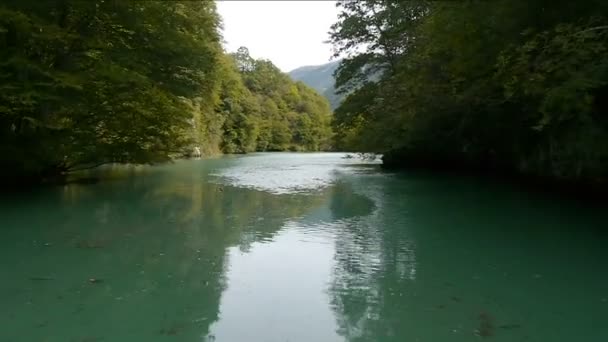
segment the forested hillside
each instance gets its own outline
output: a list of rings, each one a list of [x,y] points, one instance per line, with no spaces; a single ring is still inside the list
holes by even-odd
[[[293,70],[288,73],[294,80],[302,82],[311,87],[324,96],[329,100],[332,109],[337,108],[343,99],[344,96],[336,93],[334,74],[340,64],[340,60],[336,60],[322,65],[312,66],[304,66]]]
[[[581,2],[532,0],[472,1],[413,1],[364,0],[339,2],[341,13],[338,22],[332,27],[331,39],[338,55],[348,56],[337,70],[337,86],[341,92],[354,91],[335,112],[338,145],[342,148],[385,153],[384,163],[389,166],[429,166],[447,168],[465,167],[500,170],[545,178],[599,184],[608,181],[608,2],[595,0]],[[377,82],[370,82],[369,74],[382,75]]]
[[[212,1],[94,1],[61,0],[54,1],[6,0],[0,6],[0,167],[4,182],[31,181],[53,178],[71,171],[107,163],[155,163],[201,151],[205,154],[277,150],[316,150],[328,148],[330,133],[330,109],[326,100],[302,83],[295,83],[269,61],[252,59],[245,48],[234,54],[225,54],[221,44],[220,18]]]

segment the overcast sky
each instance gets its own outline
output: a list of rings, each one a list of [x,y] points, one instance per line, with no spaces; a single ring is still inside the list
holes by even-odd
[[[331,46],[322,42],[328,39],[329,26],[337,21],[337,11],[334,1],[225,1],[217,1],[219,12],[223,19],[225,47],[228,52],[234,52],[240,46],[248,47],[251,55],[255,58],[264,58],[269,59],[282,70],[286,72],[301,66],[323,64],[329,61],[331,54]]]

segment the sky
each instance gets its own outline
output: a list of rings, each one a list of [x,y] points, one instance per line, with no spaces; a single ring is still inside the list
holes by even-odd
[[[300,66],[323,64],[329,62],[331,55],[331,45],[322,43],[328,39],[328,32],[331,25],[337,21],[337,11],[334,1],[233,1],[219,0],[217,4],[218,10],[223,19],[223,35],[227,52],[233,52],[241,46],[245,46],[250,50],[251,57],[269,59],[284,72],[288,72]]]

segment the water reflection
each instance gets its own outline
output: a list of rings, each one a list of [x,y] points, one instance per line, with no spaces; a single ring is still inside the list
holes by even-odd
[[[395,297],[403,296],[404,284],[416,279],[416,264],[414,244],[410,237],[404,234],[395,235],[393,230],[386,230],[387,224],[394,224],[399,222],[390,222],[391,218],[387,218],[385,191],[385,176],[371,175],[373,182],[368,179],[362,182],[360,177],[350,178],[350,184],[346,183],[336,189],[331,207],[333,216],[338,220],[338,232],[335,244],[335,265],[330,286],[331,304],[336,314],[339,334],[349,341],[377,341],[386,336],[396,336],[395,330],[402,323],[392,317],[387,317],[384,311],[395,301]],[[362,214],[356,216],[348,215],[349,211]]]
[[[344,183],[349,183],[353,192],[373,200],[375,208],[371,214],[340,219],[352,195],[343,196],[333,207],[336,224],[335,260],[329,292],[340,335],[347,341],[470,341],[476,339],[491,339],[495,341],[571,341],[583,334],[586,340],[603,340],[608,334],[608,328],[597,322],[608,313],[608,306],[603,304],[608,283],[605,273],[599,272],[605,265],[605,234],[598,234],[605,219],[604,214],[571,202],[552,199],[499,184],[462,178],[415,174],[382,177],[376,174],[342,177]],[[575,274],[571,272],[573,264],[577,270]]]
[[[283,341],[287,340],[302,341],[343,341],[342,337],[336,329],[334,315],[329,304],[332,300],[331,293],[325,290],[332,278],[336,264],[335,257],[337,252],[336,241],[342,241],[342,227],[346,222],[369,215],[374,211],[374,203],[366,197],[355,192],[349,183],[339,182],[317,194],[319,202],[301,215],[286,222],[271,244],[252,243],[246,254],[233,248],[229,249],[230,267],[227,273],[228,287],[222,296],[220,308],[222,318],[212,325],[210,336],[219,341]],[[310,197],[311,193],[299,199]]]
[[[0,256],[5,266],[0,269],[0,321],[5,323],[0,333],[0,341],[202,341],[467,341],[490,338],[494,341],[572,341],[583,335],[590,341],[605,341],[608,331],[602,319],[608,315],[608,279],[605,271],[605,214],[558,201],[536,198],[486,183],[413,174],[401,176],[383,174],[372,168],[322,154],[318,160],[307,154],[300,162],[291,157],[283,163],[295,172],[279,193],[221,177],[222,170],[240,167],[255,174],[256,157],[269,164],[266,155],[178,163],[162,167],[142,168],[136,177],[118,175],[110,181],[87,185],[78,184],[0,200]],[[298,187],[297,174],[307,174],[304,164],[321,168],[327,183],[320,188]],[[255,184],[270,184],[263,179]]]
[[[74,184],[48,191],[34,206],[24,203],[14,204],[1,219],[0,255],[7,265],[16,265],[14,269],[3,268],[0,272],[2,305],[0,319],[11,324],[0,337],[13,341],[45,341],[50,335],[52,340],[119,340],[131,336],[131,341],[149,341],[177,335],[180,340],[197,340],[208,335],[210,323],[218,320],[221,295],[227,285],[225,276],[229,263],[228,248],[235,246],[242,251],[248,251],[254,243],[272,241],[285,222],[303,215],[323,201],[323,192],[316,196],[278,195],[209,182],[210,168],[223,166],[224,161],[204,161],[197,165],[186,163],[153,169],[144,176],[119,178],[115,180],[87,186]]]

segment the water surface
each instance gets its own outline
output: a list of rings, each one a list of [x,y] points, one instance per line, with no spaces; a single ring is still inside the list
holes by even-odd
[[[104,180],[96,184],[55,187],[0,199],[0,342],[33,341],[292,341],[608,341],[608,239],[605,228],[608,216],[600,208],[515,189],[508,185],[472,179],[407,172],[396,174],[381,172],[376,163],[343,158],[343,154],[310,154],[274,153],[178,162],[167,166],[130,168],[120,167],[103,169]]]

